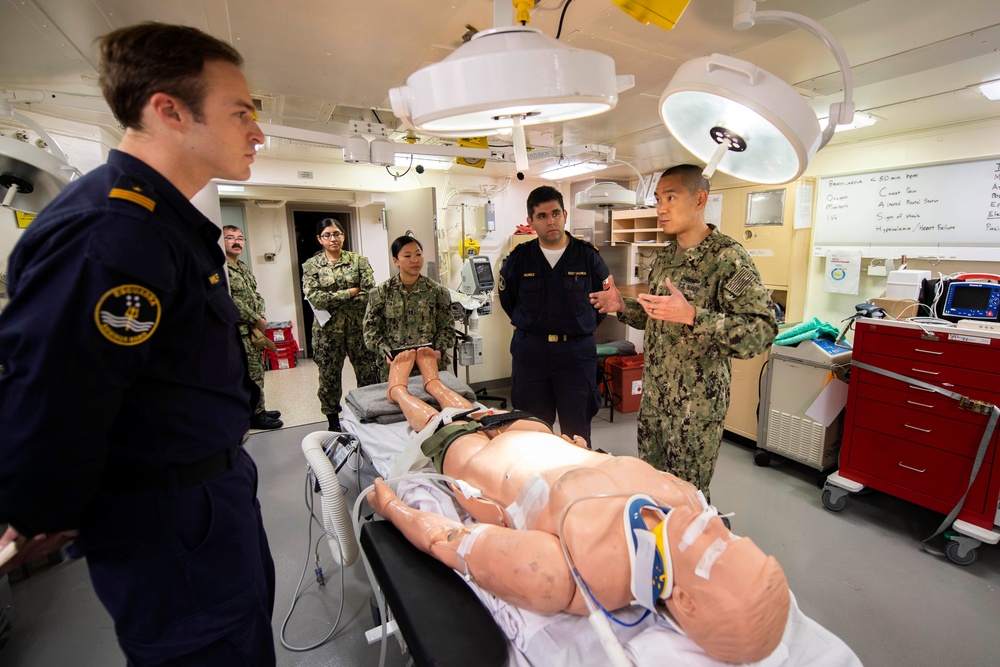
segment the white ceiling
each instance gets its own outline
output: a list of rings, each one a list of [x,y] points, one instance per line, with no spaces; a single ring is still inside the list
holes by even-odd
[[[265,122],[343,135],[351,119],[397,125],[388,103],[388,88],[403,84],[410,73],[447,55],[459,45],[468,25],[480,30],[492,27],[494,0],[169,0],[8,0],[0,4],[0,91],[46,91],[46,102],[17,108],[97,122],[117,132],[117,125],[104,108],[96,82],[96,38],[113,29],[145,20],[190,24],[232,43],[243,55],[251,91],[262,100]],[[981,0],[761,0],[759,9],[796,11],[820,22],[842,43],[856,76],[856,108],[881,118],[874,127],[837,134],[832,143],[856,142],[1000,117],[1000,102],[990,102],[977,91],[979,82],[1000,78],[1000,1]],[[618,156],[646,174],[692,158],[664,130],[657,113],[658,97],[678,66],[688,59],[717,52],[748,60],[798,87],[821,116],[840,96],[840,80],[832,54],[817,38],[788,26],[762,25],[740,32],[732,28],[732,0],[692,0],[673,32],[637,23],[608,0],[569,0],[560,40],[575,46],[611,54],[619,74],[634,74],[637,85],[622,95],[615,110],[586,120],[539,127],[528,133],[529,145],[542,147],[596,143],[615,147]],[[539,0],[529,25],[555,37],[564,0]],[[317,150],[281,140],[265,149],[274,156],[339,159],[340,150]],[[633,171],[620,167],[602,173],[628,179]],[[530,174],[541,170],[541,163],[533,163]],[[502,138],[492,137],[491,144],[504,145]],[[423,136],[420,142],[443,143]]]

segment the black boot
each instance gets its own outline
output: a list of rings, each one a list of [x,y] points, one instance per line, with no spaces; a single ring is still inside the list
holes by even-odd
[[[334,414],[327,415],[328,419],[328,430],[334,432],[342,432],[338,414],[334,413]]]
[[[281,415],[281,412],[276,410],[264,410],[263,413],[268,417],[272,419],[280,419]]]
[[[283,422],[277,419],[269,417],[266,413],[261,412],[254,415],[251,420],[250,425],[251,429],[256,429],[269,430],[281,428],[283,426]]]

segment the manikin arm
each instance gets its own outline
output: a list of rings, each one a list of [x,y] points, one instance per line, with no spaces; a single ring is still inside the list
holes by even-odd
[[[412,544],[458,572],[469,575],[481,588],[507,602],[532,611],[549,614],[566,610],[572,601],[576,588],[556,537],[548,533],[532,530],[518,531],[497,526],[489,526],[476,532],[442,516],[413,509],[405,505],[385,482],[378,478],[367,500],[376,512],[391,522]]]

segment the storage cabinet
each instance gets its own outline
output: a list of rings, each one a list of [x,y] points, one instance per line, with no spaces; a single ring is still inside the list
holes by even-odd
[[[851,373],[839,472],[830,481],[837,487],[840,479],[871,487],[947,515],[964,495],[989,416],[960,407],[957,401],[927,389],[854,366]],[[997,403],[1000,399],[1000,333],[969,329],[926,326],[922,328],[907,322],[858,320],[854,342],[853,360],[942,387],[975,400]],[[957,519],[989,531],[995,523],[1000,492],[1000,467],[995,459],[998,436],[994,431],[980,469]]]

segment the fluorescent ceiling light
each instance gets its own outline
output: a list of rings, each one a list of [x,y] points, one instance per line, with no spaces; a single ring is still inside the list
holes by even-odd
[[[847,131],[872,126],[882,118],[863,112],[855,112],[852,121],[846,124],[838,124],[834,131],[837,132]],[[826,116],[818,118],[820,122],[825,124],[829,121]]]
[[[769,184],[785,183],[801,176],[815,153],[829,141],[837,124],[849,123],[853,115],[853,81],[846,55],[838,42],[822,25],[801,15],[783,11],[757,12],[754,0],[734,0],[734,28],[745,29],[759,23],[787,23],[806,30],[819,38],[834,52],[844,80],[844,102],[833,104],[828,115],[833,121],[822,131],[818,120],[801,95],[785,82],[748,62],[720,54],[714,54],[689,61],[678,69],[660,99],[660,116],[668,130],[685,148],[706,164],[704,175],[709,178],[716,169],[746,181]]]
[[[240,193],[244,192],[244,186],[223,184],[219,184],[217,187],[219,193]]]
[[[607,168],[608,164],[602,163],[583,162],[570,165],[559,166],[541,173],[539,177],[550,180],[556,180],[597,171]]]
[[[996,80],[980,85],[979,88],[980,92],[989,99],[995,101],[1000,100],[1000,80]]]

